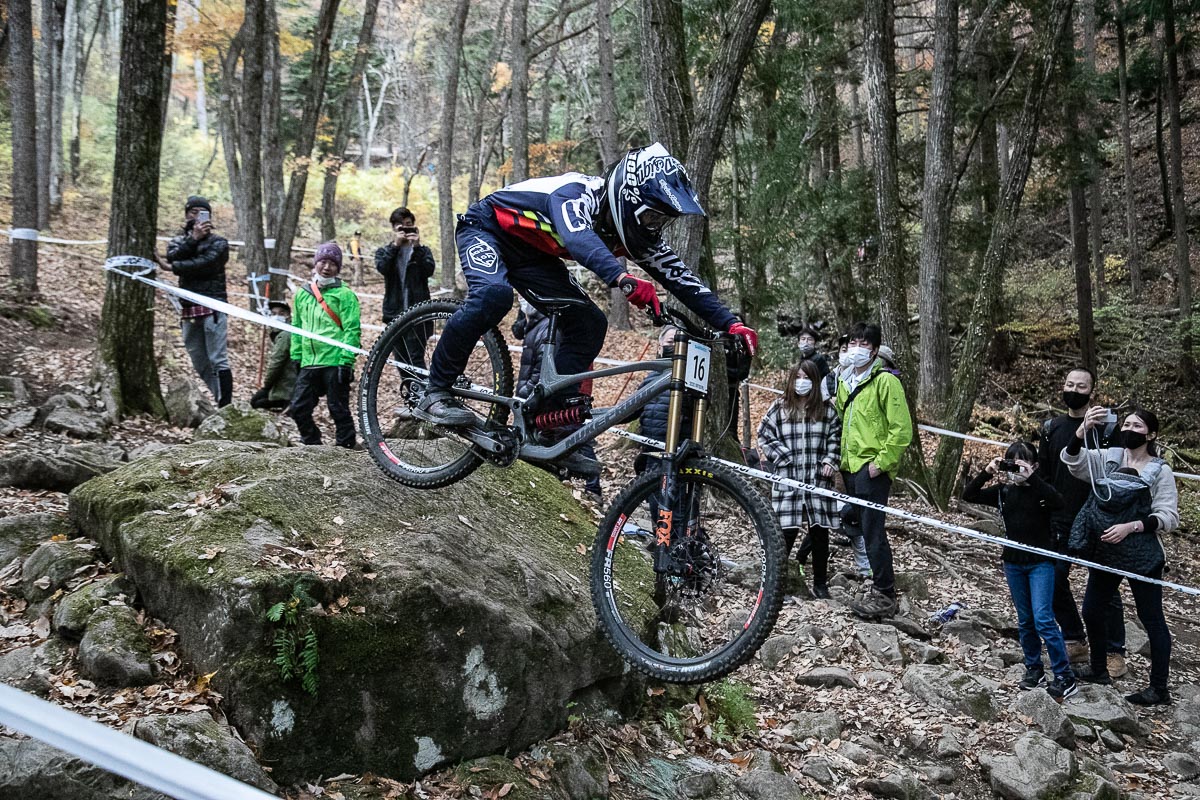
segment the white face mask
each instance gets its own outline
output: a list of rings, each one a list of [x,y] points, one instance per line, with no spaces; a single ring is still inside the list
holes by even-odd
[[[797,395],[802,396],[806,396],[812,389],[812,381],[806,378],[801,377],[796,379],[794,386]]]
[[[320,287],[330,286],[338,280],[338,276],[324,277],[316,273],[313,278]]]
[[[860,346],[851,346],[846,353],[850,366],[857,369],[865,366],[871,361],[871,349]]]
[[[273,320],[285,324],[289,322],[289,318],[285,315],[273,314],[269,316]]]
[[[840,352],[839,359],[839,366],[843,368],[848,368],[852,366],[850,355],[848,351]]]

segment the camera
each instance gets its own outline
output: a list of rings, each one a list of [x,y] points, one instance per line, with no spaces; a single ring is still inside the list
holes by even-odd
[[[1017,464],[1015,460],[1007,459],[999,461],[998,469],[999,471],[1016,473],[1021,471],[1021,467]]]

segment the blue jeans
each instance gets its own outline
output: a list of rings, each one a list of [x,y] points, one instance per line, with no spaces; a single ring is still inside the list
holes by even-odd
[[[1052,671],[1057,677],[1071,674],[1063,637],[1053,611],[1053,599],[1055,580],[1055,570],[1053,562],[1041,562],[1030,564],[1017,564],[1004,562],[1004,571],[1017,614],[1019,635],[1026,668],[1042,668],[1041,654],[1043,641],[1050,659]]]

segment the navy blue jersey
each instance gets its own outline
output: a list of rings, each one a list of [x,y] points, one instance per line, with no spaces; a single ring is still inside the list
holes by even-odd
[[[668,245],[659,238],[644,252],[626,253],[616,234],[597,230],[596,222],[600,215],[604,179],[579,173],[567,173],[559,176],[533,179],[510,185],[483,198],[479,204],[492,210],[503,233],[542,253],[561,258],[570,258],[596,274],[610,286],[615,286],[625,271],[617,257],[629,257],[696,314],[717,330],[726,330],[736,319],[702,280],[686,266]]]

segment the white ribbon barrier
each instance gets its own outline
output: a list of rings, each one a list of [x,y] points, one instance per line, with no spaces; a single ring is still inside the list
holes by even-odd
[[[5,236],[11,240],[31,240],[51,244],[83,246],[107,245],[107,239],[85,240],[80,240],[41,236],[37,229],[21,228],[15,228],[0,231],[0,235]],[[263,249],[270,250],[275,249],[276,239],[263,239]],[[294,252],[316,253],[315,248],[309,248],[294,246],[290,249]],[[226,240],[231,247],[242,248],[246,246],[243,240]],[[157,236],[156,241],[170,241],[172,237],[162,236]]]
[[[6,685],[0,684],[0,724],[39,740],[110,772],[180,800],[274,800],[274,796],[201,765]]]
[[[709,456],[741,474],[773,484],[813,493],[858,506],[868,508],[923,525],[963,535],[978,540],[1011,548],[1157,585],[1194,596],[1200,596],[1200,589],[1143,576],[1080,558],[990,535],[978,531],[858,498],[839,492],[779,476],[741,464]],[[662,442],[618,428],[612,428],[607,432],[656,449],[665,449]]]

